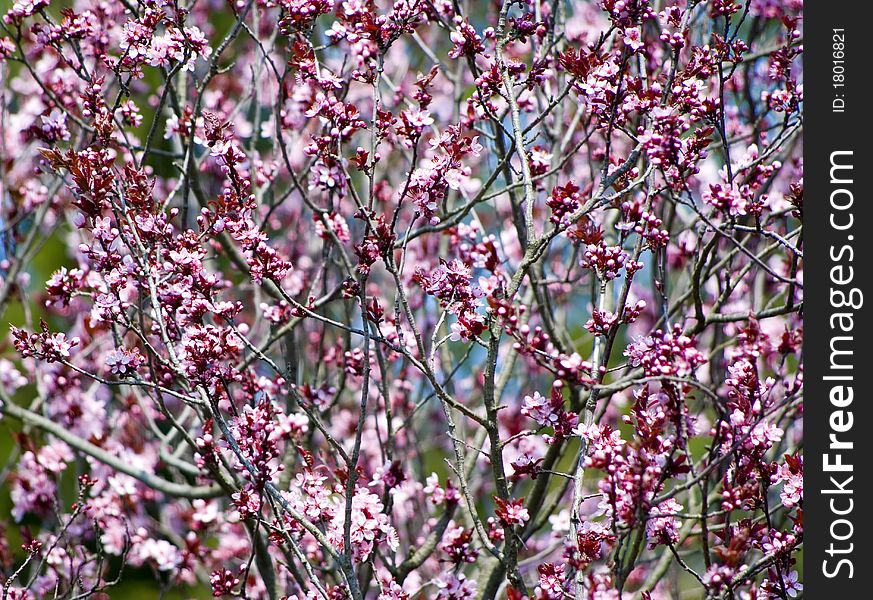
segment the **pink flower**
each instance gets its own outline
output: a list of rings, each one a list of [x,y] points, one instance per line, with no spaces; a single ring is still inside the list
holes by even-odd
[[[640,27],[636,26],[627,28],[624,31],[623,41],[631,50],[635,52],[641,49],[644,45],[641,35]]]
[[[517,499],[505,500],[495,497],[494,500],[497,505],[495,512],[501,523],[506,526],[519,526],[523,525],[530,519],[530,515],[527,509],[524,505],[523,498]]]
[[[135,544],[136,560],[143,562],[150,562],[154,564],[159,571],[170,571],[176,568],[181,559],[180,554],[177,548],[165,540],[158,540],[151,538],[147,538]]]
[[[680,519],[675,515],[681,512],[683,508],[675,499],[671,498],[652,508],[652,514],[646,522],[646,535],[649,541],[650,549],[661,544],[668,545],[677,543],[679,539],[679,529],[681,525]]]
[[[28,380],[17,370],[11,361],[4,358],[0,360],[0,384],[8,394],[12,394],[18,389],[27,384]]]
[[[145,361],[137,349],[130,350],[124,349],[118,349],[111,353],[106,359],[106,365],[111,373],[122,376],[126,376],[135,373]]]
[[[557,600],[564,597],[564,587],[566,582],[565,565],[561,564],[545,563],[538,566],[539,580],[538,579],[539,587],[545,598]]]
[[[476,582],[467,578],[463,573],[456,574],[452,573],[443,573],[436,579],[435,584],[437,589],[437,593],[435,597],[439,600],[470,600],[476,596],[477,588]]]

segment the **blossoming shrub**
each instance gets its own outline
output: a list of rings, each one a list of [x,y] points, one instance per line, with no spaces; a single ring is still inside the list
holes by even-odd
[[[15,444],[1,473],[11,508],[0,553],[3,598],[110,598],[131,577],[152,579],[155,589],[221,597],[316,599],[521,598],[553,599],[791,598],[802,588],[797,556],[803,539],[802,378],[802,216],[800,0],[641,0],[480,2],[439,0],[17,0],[7,3],[0,36],[2,103],[0,150],[0,307],[11,326],[0,365],[0,412]]]

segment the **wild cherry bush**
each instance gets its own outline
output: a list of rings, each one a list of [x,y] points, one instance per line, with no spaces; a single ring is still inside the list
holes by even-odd
[[[13,0],[0,24],[2,239],[0,306],[9,327],[0,364],[0,424],[9,435],[1,501],[8,508],[0,560],[3,599],[132,597],[128,581],[148,579],[152,596],[308,599],[787,599],[802,596],[802,293],[801,0],[529,0],[500,2],[445,0]]]

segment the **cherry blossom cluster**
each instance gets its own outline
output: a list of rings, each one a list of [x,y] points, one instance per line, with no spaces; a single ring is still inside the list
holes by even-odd
[[[11,507],[0,534],[0,590],[15,599],[132,597],[135,588],[148,594],[301,600],[528,599],[795,598],[803,588],[797,560],[803,546],[803,233],[803,25],[800,0],[636,0],[455,2],[447,0],[11,0],[0,17],[0,381],[0,426],[4,431],[0,499]]]

